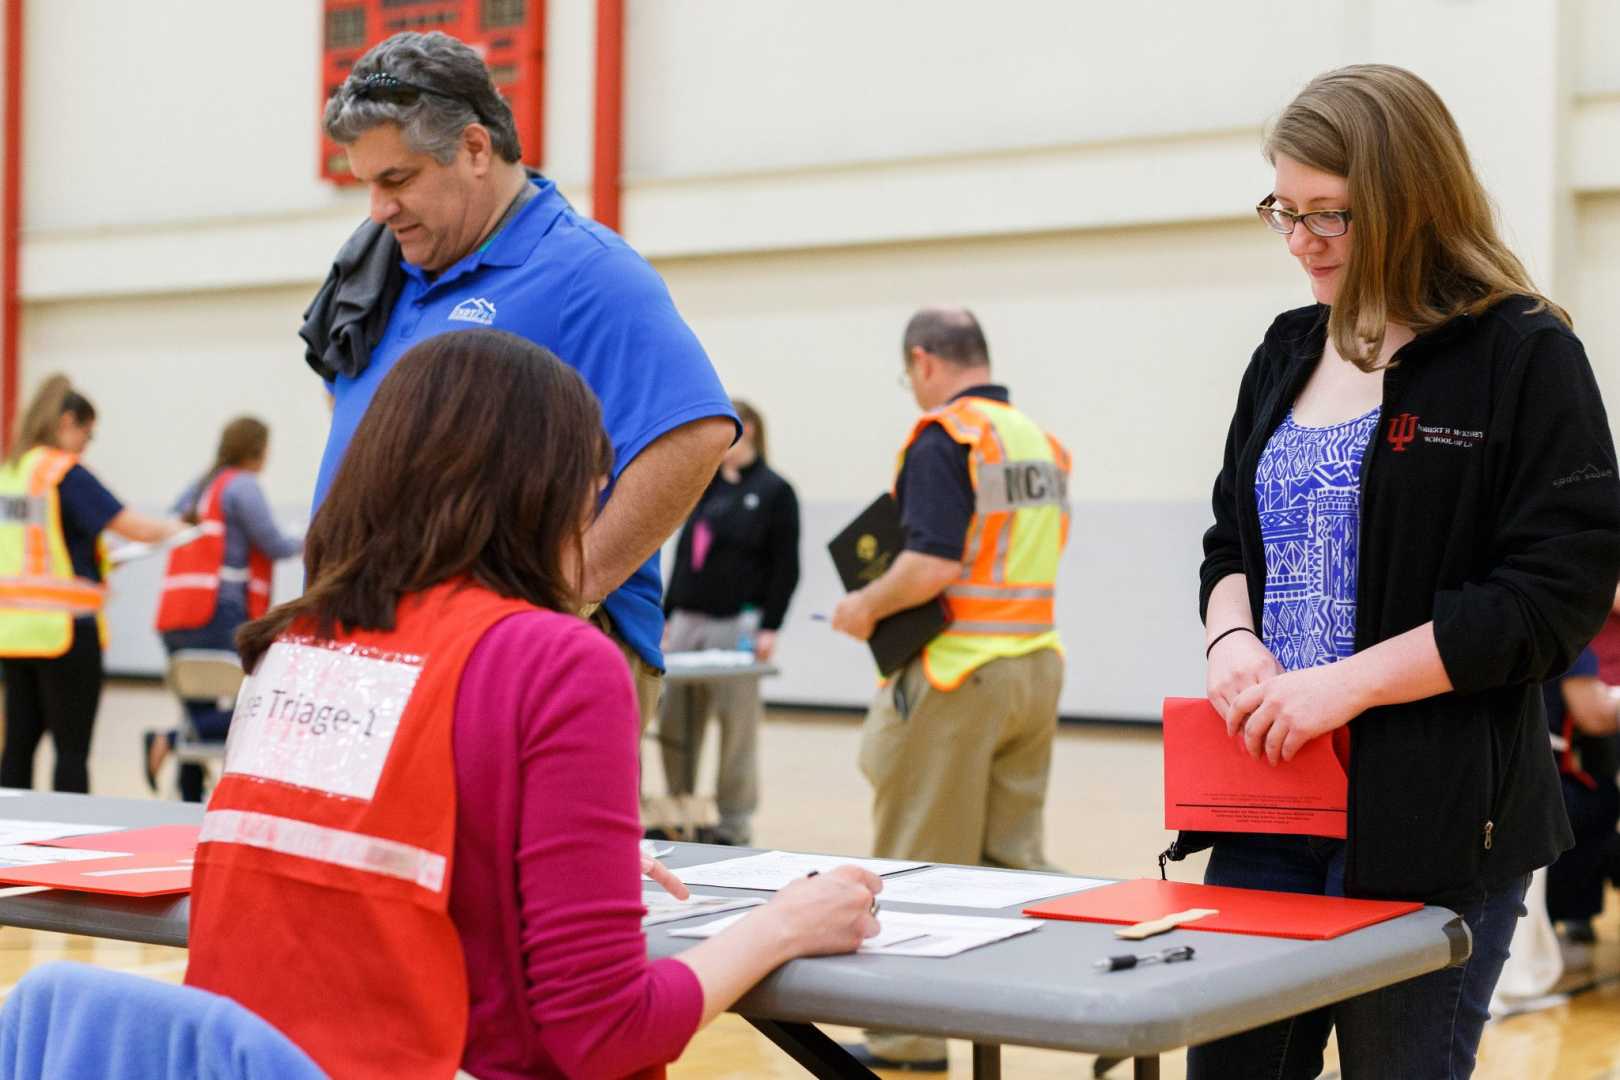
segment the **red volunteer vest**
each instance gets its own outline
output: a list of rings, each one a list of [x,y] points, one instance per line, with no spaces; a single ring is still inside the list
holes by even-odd
[[[240,470],[226,468],[215,478],[202,501],[200,519],[201,537],[171,550],[156,621],[156,629],[160,632],[203,628],[214,618],[221,577],[234,572],[225,566],[225,524],[222,507],[223,491]],[[248,619],[255,619],[263,615],[269,606],[272,562],[263,552],[250,549],[246,593]]]
[[[208,805],[197,851],[191,902],[188,983],[235,999],[281,1030],[334,1077],[397,1080],[453,1076],[462,1058],[468,1023],[468,989],[460,940],[448,911],[455,833],[456,788],[452,746],[453,713],[461,674],[474,645],[497,620],[533,608],[468,584],[439,586],[401,601],[394,632],[355,632],[334,641],[284,634],[260,661],[238,700],[222,777]]]

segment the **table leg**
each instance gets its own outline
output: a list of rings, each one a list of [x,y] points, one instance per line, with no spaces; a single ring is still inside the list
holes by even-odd
[[[1134,1057],[1134,1080],[1160,1080],[1160,1060],[1158,1055]]]
[[[838,1043],[812,1024],[769,1020],[743,1017],[753,1026],[791,1057],[817,1080],[876,1080],[875,1074],[860,1064]]]
[[[973,1075],[974,1080],[1001,1080],[1002,1075],[1001,1064],[1001,1048],[999,1044],[988,1044],[974,1043],[972,1047]]]

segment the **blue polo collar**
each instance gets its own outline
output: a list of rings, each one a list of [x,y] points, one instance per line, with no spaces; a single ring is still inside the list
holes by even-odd
[[[401,258],[401,265],[405,273],[424,287],[437,287],[457,279],[483,266],[510,268],[524,265],[532,255],[539,242],[550,230],[567,204],[552,181],[536,175],[531,181],[540,189],[537,196],[529,200],[505,226],[486,244],[465,256],[430,282],[422,269]]]

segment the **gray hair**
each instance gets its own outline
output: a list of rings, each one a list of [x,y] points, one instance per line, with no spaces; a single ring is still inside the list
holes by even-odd
[[[440,32],[422,34],[403,31],[378,44],[356,62],[345,82],[328,98],[323,117],[324,130],[337,144],[350,145],[367,131],[386,123],[398,126],[407,144],[416,152],[428,154],[444,165],[454,159],[466,126],[479,122],[490,132],[494,150],[504,160],[515,163],[521,159],[521,148],[510,106],[494,86],[482,57],[462,41]],[[385,74],[428,91],[408,105],[366,97],[359,91],[367,76]]]
[[[907,324],[903,339],[903,351],[909,359],[913,348],[919,348],[958,367],[967,368],[990,365],[988,346],[980,325],[970,310],[958,307],[930,307],[918,311]]]

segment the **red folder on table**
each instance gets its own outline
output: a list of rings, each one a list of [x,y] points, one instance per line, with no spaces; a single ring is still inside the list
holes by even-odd
[[[22,867],[0,868],[0,882],[13,885],[35,885],[74,891],[141,897],[186,893],[191,887],[194,848],[163,851],[149,851],[100,859],[53,863]]]
[[[1292,761],[1276,764],[1249,756],[1241,738],[1228,736],[1223,719],[1206,699],[1165,698],[1163,708],[1165,828],[1175,830],[1275,833],[1345,838],[1347,821],[1347,777],[1328,737],[1318,737],[1302,746]]]
[[[1195,908],[1214,909],[1219,913],[1183,924],[1179,929],[1222,932],[1310,940],[1330,939],[1422,908],[1415,902],[1367,900],[1274,892],[1147,879],[1120,882],[1041,902],[1023,909],[1026,916],[1128,925]]]
[[[200,829],[199,825],[165,825],[77,836],[42,842],[43,846],[96,850],[133,854],[156,851],[192,853],[196,848]]]

